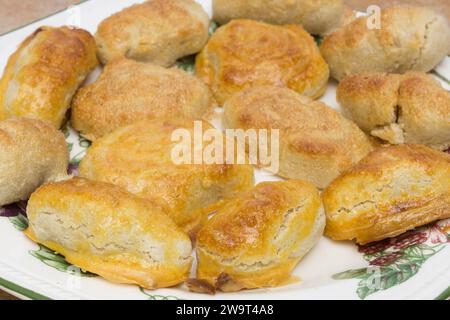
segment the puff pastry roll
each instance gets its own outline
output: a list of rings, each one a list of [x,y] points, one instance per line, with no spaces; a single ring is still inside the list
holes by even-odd
[[[156,65],[137,62],[125,59],[118,59],[108,64],[98,80],[94,83],[86,86],[79,90],[72,103],[72,126],[91,141],[101,137],[117,128],[130,124],[142,119],[179,118],[184,119],[209,118],[212,114],[216,103],[208,87],[195,77],[179,69],[167,69]]]
[[[432,149],[422,145],[405,144],[380,148],[372,152],[359,163],[332,182],[323,193],[323,199],[327,217],[327,223],[325,234],[336,240],[350,240],[355,239],[358,243],[363,244],[396,236],[409,230],[438,220],[450,217],[450,155]]]
[[[314,101],[291,90],[284,88],[262,86],[246,89],[236,94],[225,103],[223,119],[225,129],[279,129],[279,168],[278,175],[286,178],[297,179],[308,181],[320,188],[326,187],[334,178],[357,162],[373,149],[372,143],[366,135],[354,123],[321,102]]]
[[[290,25],[278,26],[250,20],[234,20],[219,28],[211,37],[206,46],[196,58],[196,74],[210,86],[219,104],[223,104],[231,95],[245,88],[258,85],[272,85],[286,87],[313,98],[318,98],[325,92],[329,76],[329,69],[321,55],[314,39],[299,25]]]
[[[42,27],[37,30],[22,43],[17,50],[9,59],[0,82],[0,120],[15,116],[46,120],[58,128],[62,125],[74,94],[90,72],[97,66],[95,39],[86,31],[81,29],[66,27],[55,28],[51,27]]]
[[[205,164],[176,164],[173,159],[172,153],[180,141],[172,139],[172,133],[178,129],[185,129],[194,137],[194,121],[168,120],[154,120],[152,121],[142,121],[126,127],[122,127],[94,142],[81,162],[79,170],[80,175],[86,178],[112,183],[118,185],[139,196],[150,199],[159,204],[168,215],[184,230],[193,236],[212,210],[211,208],[217,201],[235,196],[241,192],[246,191],[253,186],[253,168],[249,165]],[[207,130],[213,127],[203,121],[201,130]]]
[[[411,143],[424,144],[437,149],[444,150],[450,148],[450,93],[441,86],[439,82],[429,75],[416,72],[409,72],[403,75],[378,73],[366,73],[348,76],[341,81],[337,90],[337,98],[345,114],[359,125],[365,131],[392,144]]]
[[[27,200],[31,194],[42,184],[48,181],[57,180],[61,179],[67,176],[67,172],[69,159],[69,153],[65,139],[62,133],[49,124],[39,120],[20,118],[11,118],[0,122],[0,206],[23,200]]]
[[[226,23],[234,19],[249,19],[262,21],[275,24],[301,24],[310,34],[325,34],[339,26],[344,16],[345,8],[342,0],[248,0],[244,1],[240,0],[213,0],[213,12],[214,20],[221,24]]]
[[[292,270],[307,252],[317,243],[323,232],[325,224],[325,218],[319,193],[317,189],[311,184],[296,180],[290,180],[282,182],[265,182],[258,185],[253,189],[242,195],[226,202],[198,233],[197,242],[197,278],[206,281],[217,289],[224,291],[235,291],[263,287],[271,287],[286,284],[290,279]]]
[[[104,64],[115,58],[124,57],[140,61],[152,63],[167,67],[173,65],[179,58],[196,53],[201,50],[207,41],[210,21],[206,12],[202,9],[201,5],[192,0],[151,0],[143,3],[134,5],[111,16],[100,23],[96,35],[99,57]]]
[[[27,211],[30,224],[25,232],[28,237],[64,255],[67,261],[83,269],[99,275],[112,282],[134,284],[150,289],[174,286],[184,281],[189,274],[191,263],[191,242],[188,236],[181,231],[168,216],[160,212],[158,208],[148,200],[139,198],[114,185],[77,178],[61,182],[46,184],[33,193],[28,203]]]
[[[413,7],[403,6],[401,7],[391,7],[382,10],[379,27],[375,25],[365,17],[361,17],[339,29],[326,38],[321,46],[321,51],[330,68],[332,77],[339,80],[348,75],[364,72],[380,72],[403,73],[407,71],[418,71],[427,72],[431,70],[450,53],[450,27],[446,18],[429,8],[423,7]]]

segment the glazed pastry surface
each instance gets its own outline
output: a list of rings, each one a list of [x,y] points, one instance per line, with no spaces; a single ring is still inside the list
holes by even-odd
[[[6,119],[10,117],[24,117],[45,120],[59,129],[66,119],[66,114],[73,96],[86,77],[98,64],[96,56],[96,46],[94,38],[85,30],[67,27],[40,27],[22,43],[16,51],[9,59],[0,82],[0,120]]]
[[[28,203],[27,211],[30,225],[25,233],[33,240],[64,255],[67,261],[83,269],[99,275],[112,282],[134,284],[150,289],[174,286],[184,281],[188,276],[191,264],[191,243],[189,237],[181,231],[169,217],[163,213],[149,200],[139,198],[114,185],[77,178],[60,182],[46,184],[33,193]]]

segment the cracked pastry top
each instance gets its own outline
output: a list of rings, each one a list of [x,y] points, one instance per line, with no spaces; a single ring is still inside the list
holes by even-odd
[[[204,281],[215,289],[227,292],[264,287],[271,287],[287,284],[291,279],[291,273],[297,264],[310,249],[317,243],[323,232],[325,219],[320,196],[318,190],[311,184],[297,180],[291,180],[280,182],[263,182],[244,194],[226,202],[208,222],[199,231],[197,239],[197,279],[200,283]]]
[[[112,282],[136,284],[144,288],[152,289],[173,286],[182,282],[188,277],[191,265],[191,242],[188,236],[179,229],[172,220],[148,200],[137,197],[114,185],[77,178],[65,181],[46,184],[33,193],[28,203],[27,212],[30,224],[25,232],[28,237],[65,256],[66,260],[82,269],[99,275]]]
[[[409,71],[418,71],[427,72],[431,70],[450,53],[450,27],[446,18],[428,7],[404,7],[392,7],[381,10],[380,29],[373,25],[373,18],[361,17],[339,29],[326,38],[321,46],[321,52],[329,65],[332,77],[339,80],[348,75],[364,72],[379,72],[402,73]]]
[[[322,194],[327,218],[325,234],[335,240],[350,240],[355,239],[360,245],[396,236],[414,228],[442,219],[450,218],[450,155],[421,145],[404,144],[396,146],[382,147],[377,149],[368,155],[355,166],[343,174],[330,184]]]
[[[177,68],[168,69],[149,63],[142,63],[127,59],[117,59],[106,65],[102,73],[97,81],[80,89],[74,98],[72,104],[72,126],[91,141],[97,139],[117,128],[145,119],[175,118],[192,119],[208,118],[213,112],[216,103],[208,87],[195,77]]]
[[[345,114],[359,125],[365,131],[392,144],[411,143],[424,144],[437,149],[444,150],[450,148],[450,93],[441,86],[439,82],[430,75],[416,72],[409,72],[403,75],[378,73],[365,73],[346,77],[340,83],[337,90],[337,98]]]
[[[0,82],[0,120],[15,116],[45,120],[59,129],[66,119],[66,114],[73,96],[87,76],[98,64],[96,56],[96,46],[94,38],[85,30],[69,27],[54,28],[45,26],[38,29],[24,41],[9,59]]]
[[[309,33],[320,35],[325,34],[340,25],[345,11],[343,0],[248,0],[244,1],[240,0],[213,0],[213,20],[221,24],[225,24],[234,19],[249,19],[261,21],[274,24],[301,24]]]
[[[303,96],[287,88],[260,86],[244,90],[236,94],[225,103],[223,119],[224,127],[228,129],[279,129],[279,170],[277,174],[286,178],[307,180],[320,188],[325,187],[342,172],[350,167],[372,150],[372,143],[363,131],[359,129],[357,125],[323,103]]]
[[[0,122],[0,207],[9,204],[22,200],[27,200],[31,194],[42,184],[48,181],[58,180],[67,176],[67,172],[69,160],[69,154],[64,135],[50,124],[40,120],[23,118],[10,118]]]
[[[254,182],[252,165],[212,164],[175,164],[171,154],[181,141],[173,140],[172,135],[176,129],[184,129],[194,138],[194,122],[189,120],[164,120],[142,121],[132,125],[120,128],[98,140],[88,150],[86,156],[82,159],[79,170],[80,176],[94,180],[108,182],[118,185],[139,196],[150,199],[162,207],[164,212],[168,214],[181,228],[193,236],[200,226],[214,209],[214,205],[220,200],[232,197],[251,188]],[[200,122],[204,131],[213,128],[207,122]],[[223,138],[221,132],[217,130],[218,138]],[[204,152],[208,144],[205,143],[201,150]]]
[[[149,62],[166,67],[173,65],[179,58],[196,53],[201,50],[207,41],[210,21],[208,15],[199,4],[192,0],[154,0],[134,5],[114,14],[101,22],[95,36],[98,47],[98,54],[103,65],[116,58],[123,57],[144,62]]]
[[[234,20],[221,27],[213,34],[205,47],[196,58],[196,75],[207,83],[211,88],[217,101],[222,105],[231,95],[245,88],[258,85],[271,85],[290,88],[311,98],[318,98],[325,92],[329,76],[328,67],[321,55],[313,38],[299,25],[290,25],[278,26],[250,20]]]

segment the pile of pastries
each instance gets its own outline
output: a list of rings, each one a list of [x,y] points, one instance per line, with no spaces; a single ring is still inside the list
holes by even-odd
[[[450,217],[450,127],[450,94],[428,73],[450,53],[450,25],[444,17],[428,8],[418,7],[393,7],[382,10],[380,29],[368,28],[367,16],[358,18],[339,0],[213,0],[213,18],[221,27],[209,35],[210,17],[194,0],[152,0],[124,9],[101,22],[95,35],[74,27],[41,27],[28,37],[10,57],[0,83],[0,206],[28,199],[28,237],[64,255],[69,262],[114,282],[135,284],[150,289],[186,284],[191,291],[213,293],[284,285],[292,282],[291,272],[306,253],[314,247],[324,233],[333,240],[352,240],[363,244],[388,238],[437,220]],[[286,180],[254,184],[254,167],[249,164],[175,164],[170,156],[175,145],[170,136],[178,127],[193,131],[195,119],[205,128],[212,129],[211,120],[216,108],[221,107],[223,129],[278,129],[280,133],[280,167],[277,174]],[[61,127],[70,119],[72,127],[93,143],[79,167],[79,177],[67,175],[69,154]],[[338,81],[337,98],[343,114],[316,100],[324,94],[331,77]],[[195,76],[173,66],[177,59],[196,54]],[[85,79],[99,65],[105,66],[97,81],[84,86]],[[191,276],[194,249],[197,258],[195,276]],[[311,34],[325,37],[320,48]],[[216,134],[226,139],[218,128]]]

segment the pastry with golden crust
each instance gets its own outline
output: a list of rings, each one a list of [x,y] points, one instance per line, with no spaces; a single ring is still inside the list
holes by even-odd
[[[379,148],[368,155],[355,166],[340,176],[327,187],[323,194],[323,198],[327,219],[325,234],[335,240],[350,240],[355,239],[358,243],[363,244],[396,236],[407,231],[440,219],[450,218],[450,155],[421,145],[406,144]]]
[[[333,78],[340,80],[348,75],[366,72],[378,72],[401,73],[408,71],[416,71],[427,72],[431,70],[445,58],[450,50],[450,27],[446,18],[432,9],[424,7],[411,7],[403,6],[383,9],[381,15],[381,23],[379,27],[366,20],[373,18],[361,17],[339,29],[327,37],[321,45],[321,52],[328,64]]]
[[[178,118],[185,119],[208,118],[212,115],[216,103],[208,87],[198,79],[177,68],[168,69],[152,64],[138,62],[126,59],[118,59],[108,64],[97,81],[80,89],[72,103],[72,126],[91,141],[97,139],[117,128],[130,124],[143,119]]]
[[[321,102],[312,100],[286,88],[261,86],[246,89],[236,94],[224,104],[224,127],[228,129],[279,129],[279,175],[286,178],[299,179],[311,182],[319,188],[323,188],[341,173],[350,167],[372,150],[372,144],[368,137],[351,121]]]
[[[210,86],[219,104],[223,104],[231,95],[245,88],[258,85],[271,85],[290,88],[311,98],[318,98],[325,92],[329,76],[328,67],[321,55],[313,38],[299,25],[290,25],[278,26],[250,20],[234,20],[219,28],[211,37],[206,46],[196,58],[196,74]]]
[[[243,289],[278,286],[288,283],[291,277],[291,273],[297,264],[310,249],[317,243],[323,232],[325,224],[325,218],[319,193],[315,187],[308,183],[296,180],[291,180],[282,182],[264,182],[239,197],[227,201],[207,223],[199,231],[197,239],[197,278],[204,281],[222,291],[237,291]]]
[[[366,73],[348,76],[341,81],[337,90],[337,98],[345,114],[359,125],[365,131],[392,144],[411,143],[424,144],[437,149],[444,150],[450,148],[450,93],[441,86],[439,82],[430,75],[416,72],[409,72],[403,75],[379,73]]]
[[[151,199],[160,205],[167,214],[184,230],[193,236],[212,210],[210,206],[225,198],[229,198],[249,189],[253,186],[253,169],[250,165],[206,164],[175,164],[172,154],[175,147],[181,143],[177,139],[173,140],[172,134],[178,129],[187,129],[193,138],[194,121],[168,120],[154,120],[152,121],[142,121],[126,127],[122,127],[94,142],[81,162],[79,170],[80,176],[94,180],[109,182],[123,187],[132,193],[145,198]],[[204,131],[213,127],[202,121],[202,127]],[[220,138],[222,132],[217,131]]]
[[[191,242],[188,236],[180,230],[170,218],[159,210],[151,201],[137,197],[114,185],[77,178],[60,182],[46,184],[33,193],[28,203],[27,210],[29,221],[29,227],[25,232],[28,237],[65,256],[67,261],[83,269],[99,275],[113,282],[120,283],[136,284],[142,287],[151,289],[174,286],[182,282],[188,277],[191,265]]]
[[[0,206],[13,203],[22,200],[27,200],[31,194],[42,184],[48,181],[58,180],[66,177],[67,173],[69,158],[69,154],[64,136],[61,132],[57,130],[51,125],[41,120],[22,118],[11,118],[0,122]]]
[[[22,43],[16,51],[9,59],[0,82],[0,120],[6,119],[10,117],[25,117],[46,120],[59,129],[66,118],[66,114],[73,96],[86,77],[98,64],[96,56],[96,46],[94,38],[85,30],[67,27],[40,27]]]
[[[144,62],[149,62],[167,67],[173,65],[179,58],[196,53],[202,49],[207,40],[210,21],[206,12],[202,9],[201,5],[192,0],[151,0],[127,8],[109,17],[100,23],[96,35],[99,59],[105,64],[115,58],[124,57]]]
[[[227,23],[231,20],[236,19],[249,19],[261,21],[274,24],[301,24],[310,34],[325,34],[339,26],[344,14],[345,8],[342,0],[263,0],[213,0],[213,20],[221,24]]]

